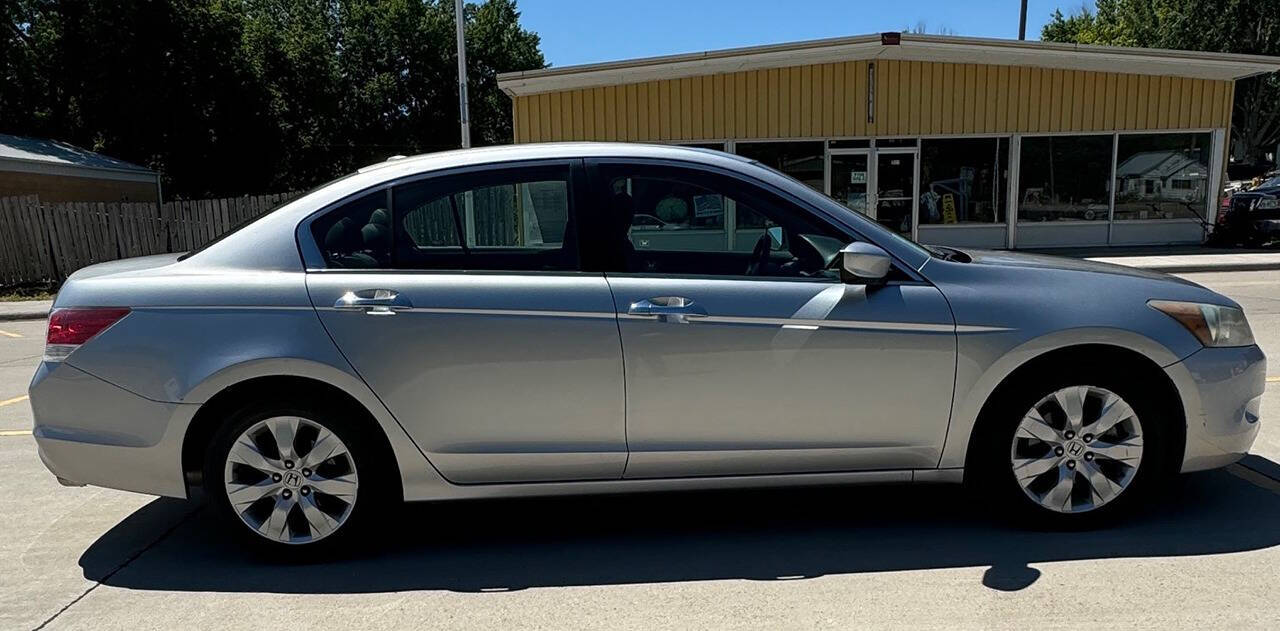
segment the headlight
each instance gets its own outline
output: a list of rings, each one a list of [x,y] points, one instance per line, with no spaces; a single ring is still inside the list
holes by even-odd
[[[1221,347],[1247,346],[1254,344],[1254,338],[1248,323],[1242,310],[1231,307],[1210,304],[1174,301],[1152,300],[1148,302],[1151,307],[1168,315],[1183,325],[1206,346]]]
[[[1260,198],[1256,204],[1255,209],[1262,210],[1275,209],[1280,208],[1280,199],[1274,198]]]

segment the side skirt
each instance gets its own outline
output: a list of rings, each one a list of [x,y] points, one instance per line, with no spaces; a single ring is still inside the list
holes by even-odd
[[[427,501],[464,499],[553,496],[697,490],[763,488],[916,483],[961,483],[964,469],[951,469],[929,469],[772,475],[715,476],[709,477],[521,483],[511,484],[431,485],[427,488],[405,489],[406,501]]]

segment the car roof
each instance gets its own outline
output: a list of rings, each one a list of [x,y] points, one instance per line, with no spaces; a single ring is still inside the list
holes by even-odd
[[[427,171],[486,163],[563,158],[619,157],[630,158],[682,159],[702,161],[710,157],[734,159],[743,162],[753,162],[747,158],[711,149],[673,145],[609,142],[553,142],[495,146],[445,151],[405,157],[396,157],[361,168],[356,173],[370,173],[394,167],[404,167],[417,171]]]

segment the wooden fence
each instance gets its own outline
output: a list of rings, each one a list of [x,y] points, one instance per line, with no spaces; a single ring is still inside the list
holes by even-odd
[[[187,251],[201,246],[243,222],[263,214],[296,197],[298,192],[250,197],[167,202],[160,206],[154,203],[43,203],[36,197],[0,198],[0,286],[44,282],[60,282],[76,270],[94,263],[137,256]]]

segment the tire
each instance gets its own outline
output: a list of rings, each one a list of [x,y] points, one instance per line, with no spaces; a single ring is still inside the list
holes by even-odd
[[[379,458],[377,444],[369,439],[369,430],[357,416],[344,412],[348,406],[312,402],[251,405],[233,414],[215,434],[206,453],[203,475],[205,496],[231,532],[257,551],[285,560],[324,560],[361,541],[361,530],[395,500],[398,485],[385,465],[391,459]],[[292,434],[292,455],[279,447]]]
[[[1175,417],[1157,394],[1158,390],[1134,371],[1123,372],[1123,368],[1102,368],[1094,364],[1088,371],[1075,369],[1024,379],[996,393],[1002,398],[993,402],[981,421],[968,468],[975,472],[973,490],[992,501],[1017,523],[1034,527],[1057,529],[1089,528],[1108,524],[1147,500],[1171,475],[1170,433]],[[1079,418],[1078,424],[1067,425],[1069,418]]]

